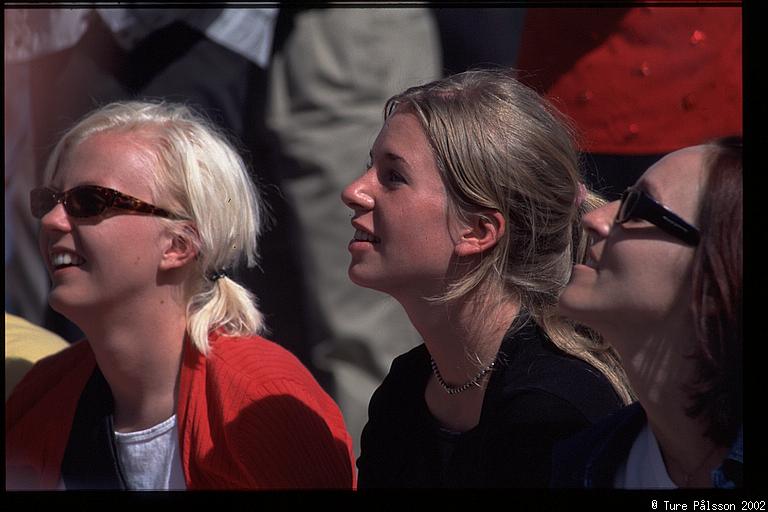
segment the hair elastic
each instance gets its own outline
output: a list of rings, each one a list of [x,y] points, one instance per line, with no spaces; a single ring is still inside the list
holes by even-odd
[[[229,277],[225,269],[220,269],[206,276],[209,280],[214,282],[221,278],[225,277]]]

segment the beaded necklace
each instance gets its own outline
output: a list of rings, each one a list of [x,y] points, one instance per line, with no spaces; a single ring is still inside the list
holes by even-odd
[[[478,374],[468,381],[461,385],[457,386],[451,386],[444,380],[433,358],[430,358],[430,362],[433,373],[441,387],[450,395],[454,395],[465,391],[469,389],[473,386],[479,386],[479,382],[486,374],[492,370],[496,363],[496,358],[487,366],[481,370]]]

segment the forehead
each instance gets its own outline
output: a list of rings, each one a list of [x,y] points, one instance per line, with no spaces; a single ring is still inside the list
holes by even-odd
[[[387,118],[377,140],[377,144],[383,141],[380,139],[387,139],[388,142],[401,142],[410,145],[414,143],[428,145],[427,137],[421,124],[416,115],[407,110],[403,110],[402,107]]]
[[[637,182],[659,201],[680,214],[687,213],[689,218],[695,217],[695,213],[698,209],[698,202],[708,174],[706,159],[710,148],[706,146],[695,146],[670,153],[648,169]]]
[[[374,143],[371,154],[376,158],[398,161],[405,166],[405,170],[416,171],[423,177],[428,175],[438,177],[437,165],[433,151],[426,134],[418,118],[410,112],[398,110],[386,120]]]
[[[148,148],[145,140],[135,132],[110,131],[94,134],[79,142],[65,153],[51,180],[53,185],[63,189],[67,189],[80,184],[93,183],[120,189],[150,186],[156,164]]]

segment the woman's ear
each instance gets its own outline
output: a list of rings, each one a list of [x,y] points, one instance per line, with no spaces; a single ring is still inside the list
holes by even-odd
[[[506,226],[505,220],[502,214],[497,210],[485,210],[485,211],[471,214],[469,218],[469,224],[464,226],[460,238],[455,246],[454,251],[457,256],[469,256],[482,253],[494,247],[504,235]]]
[[[191,223],[187,223],[180,229],[175,229],[170,232],[170,242],[163,253],[161,263],[161,269],[166,270],[183,267],[198,256],[199,249],[199,234],[196,228]]]

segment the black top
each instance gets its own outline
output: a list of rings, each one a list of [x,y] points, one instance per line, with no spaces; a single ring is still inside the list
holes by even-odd
[[[127,490],[124,476],[121,469],[116,445],[114,439],[114,428],[112,420],[114,402],[110,388],[100,369],[96,366],[78,402],[70,434],[62,462],[61,477],[67,490]]]
[[[423,344],[396,358],[389,373],[370,401],[368,422],[361,436],[361,453],[358,462],[358,488],[391,487],[513,487],[548,488],[551,472],[551,448],[556,441],[571,436],[621,407],[621,401],[606,378],[590,365],[559,350],[532,319],[519,328],[511,328],[503,340],[496,365],[489,380],[478,425],[465,433],[449,432],[441,428],[428,409],[423,395],[431,372],[429,353]]]

